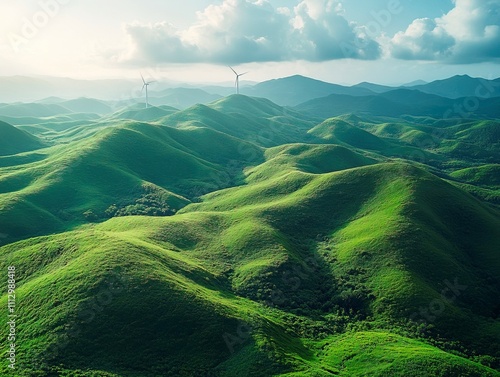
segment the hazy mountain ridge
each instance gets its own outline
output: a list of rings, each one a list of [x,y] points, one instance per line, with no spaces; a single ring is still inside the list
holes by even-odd
[[[348,113],[395,117],[401,117],[405,115],[420,116],[427,116],[435,118],[452,118],[459,119],[475,118],[479,119],[486,118],[496,118],[498,113],[497,109],[500,105],[500,97],[489,98],[478,101],[478,105],[466,110],[464,106],[468,99],[464,98],[452,99],[407,89],[398,89],[376,95],[355,97],[346,95],[338,95],[334,94],[324,97],[310,100],[295,107],[297,110],[324,117],[332,117]]]
[[[453,99],[464,97],[492,98],[500,96],[500,78],[494,79],[475,78],[465,75],[452,77],[423,84],[415,81],[412,85],[390,86],[364,82],[350,86],[334,84],[299,75],[274,79],[255,84],[242,84],[241,93],[246,95],[267,98],[280,105],[295,106],[310,100],[334,94],[356,96],[365,96],[383,93],[401,88],[409,89]],[[121,98],[121,106],[138,102],[143,102],[140,81],[128,80],[76,80],[50,77],[34,78],[15,76],[17,77],[0,77],[0,102],[47,102],[42,100],[52,97],[48,103],[58,103],[56,96],[60,98],[62,102],[82,97],[95,98],[115,103],[117,98]],[[159,81],[150,88],[152,105],[167,105],[178,108],[186,108],[198,103],[206,104],[219,98],[234,93],[234,87],[206,85],[200,89],[191,85],[182,85]]]
[[[467,75],[458,75],[447,79],[434,81],[423,85],[412,86],[411,89],[419,90],[425,93],[433,94],[451,98],[472,97],[488,98],[500,96],[500,78],[489,80],[482,78],[473,78]]]
[[[300,75],[293,76],[264,82],[256,85],[248,89],[248,93],[254,96],[267,98],[276,103],[282,105],[294,106],[313,98],[323,97],[332,94],[346,94],[356,96],[369,95],[373,93],[371,90],[363,88],[347,87],[341,85],[326,83],[322,81],[308,78]]]

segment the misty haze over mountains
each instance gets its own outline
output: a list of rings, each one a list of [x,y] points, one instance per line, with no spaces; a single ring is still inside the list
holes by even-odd
[[[481,95],[476,92],[478,86],[483,84],[494,89],[490,96],[500,96],[500,78],[495,79],[473,78],[467,75],[454,76],[446,79],[438,80],[429,83],[419,80],[399,86],[388,86],[365,82],[350,86],[334,84],[298,75],[266,81],[256,84],[242,80],[242,94],[259,97],[268,97],[278,93],[283,94],[300,91],[306,100],[322,97],[332,94],[342,94],[354,96],[372,95],[378,93],[382,93],[402,87],[450,98],[455,98]],[[38,77],[13,76],[11,77],[0,77],[0,102],[10,103],[15,102],[32,102],[54,97],[65,99],[73,99],[81,97],[89,97],[104,100],[124,100],[136,98],[141,98],[141,80],[126,79],[80,80],[76,79],[52,77]],[[212,95],[226,96],[235,92],[232,86],[203,85],[163,83],[160,79],[150,90],[152,97],[160,98],[165,95],[183,89],[192,95],[191,89],[200,89]],[[296,101],[301,98],[286,98],[274,101],[283,105],[297,105]]]
[[[246,95],[267,98],[280,105],[293,106],[313,99],[335,94],[354,96],[371,96],[402,88],[454,99],[462,97],[500,97],[500,78],[490,80],[482,78],[475,78],[465,75],[456,76],[428,83],[418,80],[398,87],[394,87],[363,82],[352,86],[345,86],[326,82],[298,75],[253,84],[242,80],[241,93]],[[42,101],[46,103],[56,103],[62,100],[74,99],[82,97],[94,98],[107,101],[142,102],[141,81],[115,79],[103,80],[78,80],[67,78],[43,77],[38,78],[19,76],[0,77],[0,103],[27,102]],[[152,105],[168,105],[181,108],[188,107],[196,103],[207,103],[221,97],[234,93],[234,87],[222,85],[203,85],[162,83],[160,80],[149,88]]]

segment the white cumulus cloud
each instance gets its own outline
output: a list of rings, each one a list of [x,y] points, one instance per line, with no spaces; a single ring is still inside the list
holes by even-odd
[[[166,22],[151,24],[132,23],[125,26],[125,31],[130,41],[130,50],[122,57],[122,61],[133,62],[174,63],[186,63],[201,62],[231,64],[253,62],[298,60],[321,61],[345,58],[368,59],[377,59],[380,55],[380,45],[367,35],[361,27],[344,19],[341,2],[332,0],[302,0],[293,8],[275,8],[266,0],[225,0],[219,5],[211,5],[197,15],[198,21],[188,28],[181,30],[176,29]]]
[[[454,0],[454,8],[442,17],[434,19],[425,18],[414,20],[405,31],[398,32],[392,39],[389,47],[393,57],[402,59],[439,60],[455,63],[472,63],[491,60],[500,58],[500,0]]]

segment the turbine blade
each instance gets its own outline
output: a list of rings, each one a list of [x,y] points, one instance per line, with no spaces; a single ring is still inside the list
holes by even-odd
[[[146,84],[145,80],[141,72],[141,77],[144,84]]]
[[[238,75],[238,74],[231,66],[227,66],[236,74],[234,75]]]
[[[237,75],[239,76],[242,76],[250,72],[246,72],[241,74]]]

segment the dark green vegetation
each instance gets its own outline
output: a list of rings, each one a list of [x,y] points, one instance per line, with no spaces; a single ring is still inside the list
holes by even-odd
[[[411,99],[436,105],[435,96],[406,91],[394,94],[388,91],[377,98],[395,103],[385,114],[348,114],[326,119],[317,115],[329,111],[330,100],[316,101],[325,108],[313,114],[279,106],[269,100],[236,95],[179,111],[166,105],[145,109],[136,104],[101,116],[84,112],[87,100],[77,102],[71,113],[31,116],[10,112],[12,126],[1,122],[0,136],[14,141],[0,145],[0,269],[4,272],[0,307],[7,308],[7,266],[16,266],[17,361],[14,373],[4,356],[0,374],[7,376],[395,376],[500,376],[500,240],[499,121],[472,114],[470,118],[441,119],[405,111]],[[1,329],[2,345],[7,344],[7,326]],[[1,311],[2,322],[7,323],[7,311]]]
[[[433,94],[450,98],[476,97],[489,93],[491,97],[500,97],[500,78],[493,80],[487,80],[479,78],[472,78],[467,75],[459,75],[449,78],[450,79],[437,80],[428,84],[413,86],[412,89],[421,91],[427,93]]]
[[[28,151],[42,148],[45,144],[36,137],[13,126],[7,123],[0,121],[0,156],[6,156]]]
[[[359,96],[334,94],[308,101],[298,106],[298,110],[326,118],[351,113],[369,115],[399,117],[403,115],[428,116],[435,118],[452,118],[463,116],[474,118],[493,118],[497,116],[500,105],[500,97],[491,98],[475,99],[481,104],[472,114],[465,110],[464,103],[468,105],[468,98],[451,99],[407,89],[396,90],[376,95]],[[476,103],[472,105],[475,109]]]

